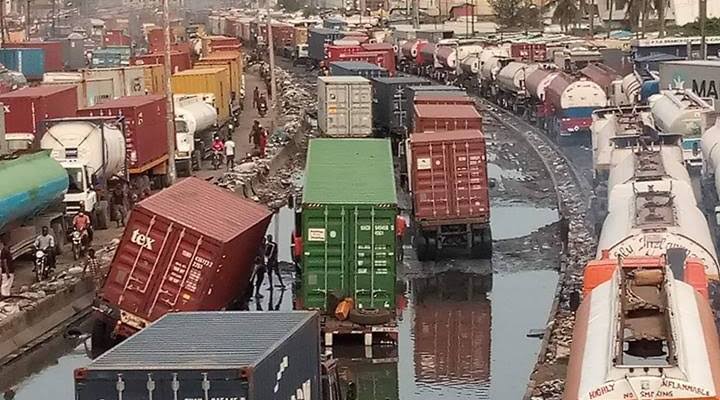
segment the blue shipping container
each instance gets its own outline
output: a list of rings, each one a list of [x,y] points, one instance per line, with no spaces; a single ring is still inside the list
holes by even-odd
[[[0,63],[10,70],[21,72],[28,80],[37,80],[42,79],[45,72],[45,50],[36,48],[26,48],[10,49],[2,48],[0,51]]]

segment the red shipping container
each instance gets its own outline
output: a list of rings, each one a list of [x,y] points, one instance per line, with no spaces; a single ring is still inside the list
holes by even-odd
[[[27,87],[0,95],[0,102],[5,106],[5,128],[7,134],[36,134],[41,122],[46,119],[72,117],[76,115],[78,107],[77,96],[77,87],[73,85],[41,85],[33,87]]]
[[[63,43],[58,41],[30,41],[26,42],[20,42],[3,44],[2,48],[38,48],[44,50],[45,58],[45,72],[59,72],[64,70],[65,60],[64,62]]]
[[[395,55],[391,55],[386,52],[374,52],[362,51],[350,54],[343,54],[340,56],[340,60],[347,61],[364,61],[378,66],[388,71],[391,77],[396,74]]]
[[[346,55],[363,51],[362,47],[355,45],[325,45],[325,58],[327,63],[335,61],[340,61],[342,55]]]
[[[179,52],[175,51],[171,53],[171,68],[173,73],[180,72],[192,68],[192,64],[190,54],[189,52]],[[130,65],[146,65],[159,64],[164,65],[165,60],[164,56],[161,52],[160,54],[148,54],[135,56],[131,58]]]
[[[451,107],[447,107],[447,105],[419,104],[414,106],[413,131],[415,133],[474,129],[478,130],[482,129],[482,120],[480,115],[476,108],[472,105],[459,105]]]
[[[144,96],[133,96],[123,97],[99,104],[89,108],[78,110],[78,116],[125,116],[125,129],[127,150],[129,154],[129,170],[132,175],[142,173],[164,162],[168,157],[167,132],[167,114],[166,97],[159,95],[148,95]]]
[[[197,178],[187,178],[139,203],[133,209],[101,292],[101,300],[121,315],[121,336],[128,336],[169,312],[222,310],[243,297],[249,285],[257,252],[273,214],[267,208]]]
[[[454,95],[439,95],[432,92],[418,92],[413,99],[414,104],[454,105],[476,105],[473,99],[462,92],[456,96]]]
[[[148,49],[150,53],[157,53],[165,51],[165,34],[164,29],[160,28],[153,28],[148,31],[147,35]],[[175,43],[176,39],[172,31],[170,32],[171,38],[171,43]]]
[[[414,345],[415,375],[420,382],[438,382],[471,383],[488,382],[490,377],[491,357],[491,301],[486,298],[487,284],[482,280],[490,280],[492,277],[451,272],[447,272],[430,278],[412,280],[416,298],[422,298],[415,306],[414,315]]]
[[[129,36],[125,35],[124,30],[108,30],[104,36],[103,41],[103,46],[131,46],[131,39]]]
[[[450,223],[469,222],[481,224],[489,222],[490,210],[485,138],[480,130],[458,130],[454,131],[412,134],[410,140],[410,167],[415,221],[423,227],[441,226]]]
[[[239,45],[215,45],[211,46],[211,52],[219,52],[232,51],[236,51],[240,52],[242,48],[242,46],[238,44]]]
[[[294,45],[295,41],[295,31],[294,26],[287,24],[272,24],[272,33],[275,47],[279,47],[288,46]]]

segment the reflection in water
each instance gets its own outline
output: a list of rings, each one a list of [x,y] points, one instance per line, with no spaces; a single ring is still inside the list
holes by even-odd
[[[344,385],[344,392],[348,393],[348,385],[351,381],[354,386],[353,390],[356,394],[355,400],[399,400],[398,379],[398,365],[397,360],[392,361],[388,359],[376,360],[371,359],[363,360],[358,360],[340,359],[338,368]]]
[[[491,212],[492,216],[491,221],[493,240],[500,240],[516,238],[528,235],[540,228],[558,221],[559,218],[557,210],[552,208],[541,208],[522,203],[500,203],[491,205]]]

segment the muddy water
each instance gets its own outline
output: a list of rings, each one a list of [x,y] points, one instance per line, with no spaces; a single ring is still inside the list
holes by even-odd
[[[401,277],[404,294],[400,303],[400,342],[397,352],[379,348],[367,352],[358,348],[337,349],[335,354],[340,357],[340,370],[343,377],[354,382],[358,400],[424,400],[429,398],[448,399],[516,399],[522,396],[541,341],[524,336],[529,330],[543,327],[551,303],[557,276],[548,264],[548,271],[524,271],[521,264],[511,272],[493,273],[491,261],[448,260],[432,265],[419,263],[410,253]],[[83,346],[75,347],[75,342],[62,341],[53,343],[52,351],[41,350],[46,358],[37,364],[45,367],[26,370],[1,385],[14,387],[14,393],[7,392],[2,399],[30,400],[43,399],[50,389],[56,400],[74,399],[72,371],[88,363]],[[535,208],[528,204],[499,202],[493,205],[493,233],[496,240],[525,236],[539,227],[557,220],[557,213],[551,209]],[[290,232],[293,225],[293,211],[286,208],[280,211],[279,221],[274,219],[268,231],[278,238],[281,260],[290,261]],[[271,292],[264,290],[264,297],[250,306],[252,310],[288,310],[292,308],[292,297],[289,291],[283,292],[277,289]],[[284,275],[285,281],[292,278]]]

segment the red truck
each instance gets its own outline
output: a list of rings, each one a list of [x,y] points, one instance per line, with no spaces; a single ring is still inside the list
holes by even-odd
[[[93,352],[99,354],[168,313],[183,311],[211,311],[241,308],[246,302],[255,258],[272,216],[267,208],[197,178],[188,178],[138,203],[132,212],[94,308]]]
[[[362,51],[353,53],[340,55],[340,61],[362,61],[379,66],[387,70],[390,76],[395,76],[397,72],[395,62],[395,54],[391,55],[383,51]]]
[[[412,198],[412,212],[417,230],[414,242],[419,260],[423,261],[436,259],[441,250],[447,248],[460,248],[468,250],[471,256],[477,258],[491,257],[492,249],[489,192],[485,138],[482,132],[477,129],[412,133],[406,144],[406,153],[409,175],[409,187]]]

